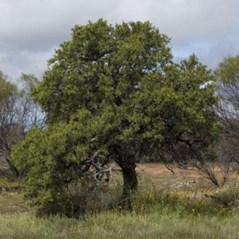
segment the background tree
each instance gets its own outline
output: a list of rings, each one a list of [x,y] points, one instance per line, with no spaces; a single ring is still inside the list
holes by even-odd
[[[216,93],[219,99],[218,103],[215,107],[215,112],[217,113],[218,119],[221,125],[219,135],[217,142],[211,148],[211,154],[207,156],[208,160],[204,160],[197,164],[198,169],[202,172],[204,176],[210,180],[214,185],[218,187],[222,187],[227,181],[236,168],[234,163],[238,163],[239,151],[239,146],[238,142],[239,132],[238,124],[239,116],[239,56],[231,56],[225,58],[218,66],[218,67],[215,71],[215,75],[217,79],[216,86]]]
[[[38,80],[34,75],[30,74],[22,73],[20,77],[18,82],[17,82],[19,86],[18,87],[20,95],[18,99],[18,120],[19,124],[23,125],[24,129],[24,132],[26,132],[34,126],[38,126],[41,128],[45,126],[45,113],[41,110],[40,106],[36,102],[31,95],[34,88],[35,88],[39,81]]]
[[[232,56],[224,59],[219,65],[216,71],[216,75],[218,80],[217,91],[220,100],[218,106],[216,109],[223,127],[221,133],[221,143],[222,145],[221,150],[221,154],[224,161],[231,162],[239,162],[239,146],[238,142],[239,136],[239,56]]]
[[[0,90],[1,88],[0,95],[0,152],[1,158],[5,160],[8,164],[11,170],[18,176],[19,174],[17,169],[11,161],[10,156],[11,146],[15,143],[21,138],[23,137],[23,130],[21,126],[15,120],[17,116],[17,100],[19,96],[19,93],[15,85],[7,81],[5,76],[0,72]]]
[[[123,189],[123,199],[127,199],[131,191],[137,189],[136,161],[148,157],[155,157],[159,160],[169,158],[179,162],[185,156],[185,160],[199,157],[199,153],[209,145],[217,133],[217,123],[212,107],[216,101],[213,86],[205,83],[214,80],[213,74],[193,56],[179,64],[173,64],[172,55],[167,45],[169,41],[168,37],[162,34],[148,22],[143,23],[137,22],[124,23],[113,26],[101,19],[96,22],[74,27],[71,40],[63,43],[49,62],[49,68],[45,73],[43,79],[34,90],[34,97],[46,113],[48,125],[45,129],[34,129],[16,149],[13,156],[15,161],[22,171],[27,171],[26,182],[27,196],[32,199],[36,205],[43,207],[62,202],[56,195],[67,198],[69,185],[76,184],[80,178],[94,168],[95,175],[110,161],[116,162],[122,170],[124,184]],[[126,204],[131,201],[125,200]]]
[[[17,143],[24,138],[26,131],[34,125],[43,123],[43,115],[40,110],[40,109],[30,96],[30,86],[36,82],[36,78],[30,75],[24,74],[20,78],[23,90],[19,89],[16,84],[12,83],[7,80],[7,77],[0,73],[0,155],[2,159],[6,161],[12,172],[17,176],[19,176],[18,170],[12,161],[10,155],[13,145]]]

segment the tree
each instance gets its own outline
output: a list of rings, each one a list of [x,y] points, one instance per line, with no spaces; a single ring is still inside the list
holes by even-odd
[[[19,95],[17,88],[15,85],[7,81],[5,76],[4,76],[2,72],[0,74],[0,90],[1,88],[0,95],[0,155],[8,164],[11,170],[18,176],[19,174],[17,169],[12,162],[10,158],[10,156],[11,146],[15,143],[21,138],[23,134],[21,126],[15,122],[16,116],[16,102]]]
[[[236,168],[234,163],[239,163],[239,146],[238,142],[239,136],[239,56],[230,56],[223,59],[223,60],[218,66],[214,73],[217,80],[216,83],[216,94],[219,100],[217,104],[214,108],[217,115],[220,126],[218,140],[211,145],[210,150],[205,151],[206,154],[203,160],[197,163],[196,167],[202,172],[204,177],[208,179],[217,187],[223,187]]]
[[[34,126],[44,127],[45,125],[45,115],[43,111],[42,111],[40,107],[33,98],[31,94],[34,88],[35,88],[39,81],[38,80],[34,75],[30,74],[22,73],[19,80],[18,85],[19,83],[19,90],[20,96],[18,99],[18,121],[24,128],[24,132],[26,132]]]
[[[49,62],[49,66],[42,80],[34,90],[34,97],[46,113],[47,117],[47,126],[44,130],[34,129],[16,149],[14,155],[15,161],[22,171],[28,171],[26,178],[26,185],[28,192],[28,197],[34,199],[37,205],[45,206],[48,199],[53,203],[57,202],[56,195],[65,195],[70,183],[75,183],[94,167],[95,176],[100,169],[95,167],[96,161],[102,167],[110,161],[116,162],[121,168],[124,182],[123,191],[123,199],[129,198],[130,192],[137,189],[136,161],[148,157],[155,157],[159,160],[171,159],[178,161],[182,160],[183,155],[189,159],[198,155],[198,151],[205,149],[215,137],[218,125],[212,107],[216,102],[213,85],[207,83],[214,80],[213,74],[204,65],[200,64],[194,55],[179,64],[173,63],[172,55],[168,46],[169,38],[161,33],[148,22],[143,23],[137,22],[124,23],[113,26],[101,19],[94,23],[90,22],[84,26],[74,26],[71,40],[63,43]],[[42,200],[41,193],[48,196],[46,201]]]
[[[206,178],[210,179],[213,184],[218,187],[222,187],[227,181],[236,168],[234,164],[239,162],[238,158],[239,156],[239,146],[238,142],[239,136],[239,71],[239,56],[231,56],[223,59],[224,60],[220,63],[215,71],[215,75],[217,79],[216,86],[216,93],[219,99],[218,103],[215,107],[215,111],[217,114],[221,127],[220,126],[219,136],[217,141],[212,148],[213,155],[211,154],[209,162],[203,161],[197,165],[198,167],[203,173]]]
[[[222,125],[221,135],[220,139],[223,146],[221,148],[221,152],[224,161],[229,162],[239,162],[239,146],[238,142],[239,136],[239,56],[231,56],[224,59],[219,65],[215,72],[218,80],[217,89],[217,93],[219,97],[219,103],[216,109]]]
[[[23,86],[24,90],[20,90],[15,84],[8,81],[6,76],[5,76],[0,71],[0,136],[0,154],[1,158],[5,160],[9,166],[12,172],[17,176],[20,176],[17,168],[12,161],[10,155],[13,146],[23,139],[25,133],[32,125],[39,124],[41,119],[44,117],[40,117],[40,110],[38,106],[33,101],[30,95],[30,86],[36,79],[35,77],[27,74],[22,74],[21,79]]]

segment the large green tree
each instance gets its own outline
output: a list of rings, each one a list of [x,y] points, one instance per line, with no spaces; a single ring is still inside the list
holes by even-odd
[[[16,150],[14,156],[16,162],[26,174],[26,186],[29,197],[35,200],[35,204],[43,206],[48,202],[52,204],[61,201],[59,197],[63,195],[69,184],[75,182],[100,160],[101,167],[95,167],[96,172],[110,161],[116,162],[122,170],[124,184],[123,189],[123,196],[127,197],[130,191],[137,189],[136,161],[148,157],[153,157],[158,160],[173,160],[177,161],[195,158],[198,152],[206,148],[215,137],[217,130],[217,124],[212,107],[216,102],[213,85],[209,83],[215,80],[212,73],[193,56],[179,64],[173,63],[172,54],[168,46],[169,38],[148,22],[134,22],[111,25],[101,19],[96,22],[81,26],[77,25],[73,30],[72,39],[62,44],[50,60],[48,69],[45,73],[43,79],[35,89],[34,96],[47,114],[47,127],[43,129],[33,129]]]

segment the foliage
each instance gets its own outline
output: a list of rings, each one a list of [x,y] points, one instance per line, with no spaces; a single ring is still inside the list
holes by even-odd
[[[219,63],[218,67],[215,72],[218,77],[219,77],[221,81],[231,83],[235,83],[239,78],[239,56],[231,56],[224,58],[222,62],[220,63]]]
[[[31,205],[37,206],[40,211],[51,214],[56,213],[64,214],[70,216],[78,216],[84,212],[90,203],[99,191],[100,182],[98,182],[90,171],[85,163],[78,162],[77,156],[85,157],[87,151],[91,152],[91,145],[82,149],[80,141],[84,142],[86,133],[91,131],[91,125],[80,124],[80,121],[67,124],[62,122],[53,125],[46,130],[38,127],[32,128],[26,136],[25,140],[20,143],[13,154],[13,158],[17,158],[16,166],[21,169],[20,173],[24,177],[25,183],[25,193],[26,197],[31,199]],[[104,181],[101,183],[106,186]],[[84,119],[85,115],[80,119]],[[77,140],[77,146],[76,144],[75,140]],[[31,143],[29,148],[29,141]]]
[[[214,80],[213,74],[204,65],[200,64],[194,55],[178,64],[173,63],[172,55],[168,46],[169,39],[149,23],[134,22],[118,24],[113,26],[101,19],[94,23],[91,22],[84,26],[74,26],[71,40],[63,43],[49,62],[49,66],[42,80],[34,90],[34,97],[47,115],[47,126],[43,129],[36,128],[30,131],[27,137],[16,149],[13,155],[16,163],[26,175],[25,180],[27,190],[27,195],[36,205],[45,206],[50,208],[67,201],[63,193],[67,185],[80,182],[82,176],[87,175],[91,172],[95,177],[101,173],[110,171],[109,161],[115,161],[122,170],[124,182],[123,196],[128,197],[131,191],[137,189],[136,160],[140,160],[146,157],[155,157],[159,160],[174,159],[178,161],[195,157],[211,143],[215,137],[218,127],[212,107],[216,102],[213,85],[208,83]],[[126,204],[130,208],[130,201]]]

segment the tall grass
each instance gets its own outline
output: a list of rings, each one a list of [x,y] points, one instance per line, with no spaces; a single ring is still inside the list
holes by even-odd
[[[199,239],[205,238],[220,239],[235,239],[239,238],[238,223],[239,215],[233,215],[225,217],[207,217],[203,216],[199,217],[191,216],[184,217],[176,211],[174,212],[165,212],[161,214],[156,211],[142,215],[126,212],[111,211],[99,213],[95,215],[87,216],[83,219],[69,219],[57,217],[47,218],[37,218],[29,213],[10,215],[0,215],[0,238],[9,239],[25,239],[29,238],[33,239],[44,238],[50,239],[90,238],[99,239],[112,238],[117,239],[124,238],[145,238],[182,239],[192,238]]]

